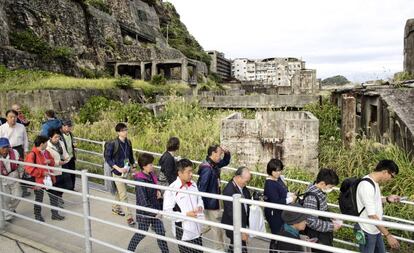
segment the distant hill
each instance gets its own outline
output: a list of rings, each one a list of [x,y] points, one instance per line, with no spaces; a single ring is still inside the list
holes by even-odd
[[[321,84],[326,86],[327,85],[344,85],[350,83],[350,81],[345,77],[341,75],[337,75],[335,76],[329,77],[321,81]]]

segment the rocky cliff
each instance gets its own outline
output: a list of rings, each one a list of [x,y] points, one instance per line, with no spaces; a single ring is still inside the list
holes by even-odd
[[[99,73],[104,70],[108,62],[121,61],[145,61],[183,58],[184,54],[191,57],[195,55],[168,46],[160,25],[179,20],[179,16],[176,12],[172,12],[171,3],[164,3],[158,0],[35,0],[0,0],[0,63],[12,69],[18,68],[41,69],[78,76],[84,76],[89,72]],[[198,45],[196,59],[203,60],[204,54],[200,46],[188,32],[183,24],[179,22],[191,40],[189,45]]]

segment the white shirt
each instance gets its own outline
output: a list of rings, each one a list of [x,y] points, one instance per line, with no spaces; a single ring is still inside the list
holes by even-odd
[[[17,181],[9,180],[2,178],[2,184],[5,185],[10,185],[15,183],[19,183]],[[7,172],[10,172],[11,170],[10,162],[8,161],[0,161],[1,162],[3,163]],[[12,172],[8,175],[8,177],[15,178],[19,178],[19,175],[18,170],[16,170]],[[13,151],[15,155],[15,160],[19,160],[19,155],[17,151],[13,149]],[[6,155],[5,159],[10,159],[10,157],[8,153],[7,156]],[[3,158],[2,156],[1,158]]]
[[[357,191],[357,195],[356,197],[358,210],[361,211],[365,206],[365,210],[361,213],[360,217],[365,218],[369,218],[368,215],[377,215],[380,220],[382,220],[383,212],[382,200],[380,188],[379,184],[377,183],[371,178],[368,175],[363,178],[369,178],[373,181],[375,185],[375,190],[371,182],[363,181],[358,184]],[[360,223],[359,224],[362,230],[367,233],[375,235],[381,233],[375,225]]]
[[[0,126],[0,137],[4,137],[8,139],[10,143],[11,147],[14,147],[22,145],[25,152],[29,152],[29,146],[27,134],[26,129],[23,124],[17,123],[12,127],[11,128],[7,122]]]
[[[52,159],[53,159],[55,163],[55,167],[61,168],[63,166],[59,165],[59,162],[61,162],[61,157],[55,146],[52,144],[50,140],[47,142],[47,146],[46,150],[52,155]],[[61,141],[59,140],[60,145],[62,146],[63,152],[63,158],[65,159],[69,158],[69,155],[66,150],[63,141]],[[57,176],[63,175],[62,174],[62,172],[60,171],[55,170],[50,174]]]
[[[200,207],[204,209],[203,202],[201,196],[197,196],[195,195],[178,192],[169,191],[165,191],[164,195],[163,208],[164,211],[172,213],[181,214],[185,216],[187,212],[192,211]],[[201,236],[202,224],[190,221],[181,220],[179,219],[173,218],[173,228],[172,230],[175,234],[175,222],[182,222],[183,235],[182,240],[187,241],[195,239]],[[191,186],[183,185],[179,177],[168,187],[196,192],[199,192],[196,184],[191,180]],[[200,213],[197,217],[197,219],[204,219],[204,214]],[[176,204],[177,204],[181,211],[175,211],[173,210]]]

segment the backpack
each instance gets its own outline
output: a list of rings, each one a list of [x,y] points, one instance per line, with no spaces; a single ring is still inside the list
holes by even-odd
[[[104,145],[104,155],[108,154],[107,153],[108,148],[110,144],[114,144],[114,146],[113,151],[111,155],[112,157],[117,154],[117,153],[119,150],[119,143],[118,138],[108,141],[106,141]],[[131,141],[128,139],[126,139],[127,144],[131,147],[132,147]]]
[[[375,191],[375,185],[373,181],[369,178],[360,178],[352,177],[344,180],[341,185],[340,190],[340,194],[338,199],[341,212],[343,214],[351,215],[356,216],[360,216],[361,214],[365,209],[365,207],[360,211],[358,211],[356,195],[357,195],[357,188],[359,184],[363,181],[366,181],[371,183]]]

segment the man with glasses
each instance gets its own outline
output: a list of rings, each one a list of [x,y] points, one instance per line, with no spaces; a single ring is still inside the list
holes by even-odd
[[[368,218],[376,220],[382,220],[383,214],[383,203],[394,203],[399,202],[401,198],[395,195],[391,195],[386,197],[382,197],[379,183],[382,184],[390,181],[399,173],[399,169],[396,163],[391,160],[381,160],[377,165],[374,171],[364,177],[369,179],[372,183],[366,180],[362,181],[358,184],[356,197],[358,210],[363,210],[360,217],[364,218]],[[355,231],[362,231],[365,236],[359,243],[360,252],[365,253],[384,253],[386,252],[382,234],[383,234],[391,248],[395,249],[399,248],[399,243],[389,231],[383,226],[379,226],[361,223],[355,225]]]
[[[110,141],[106,143],[104,153],[105,161],[111,169],[112,177],[117,178],[126,178],[129,172],[131,166],[135,166],[131,141],[127,139],[128,131],[127,126],[123,123],[118,123],[115,128],[116,133],[117,131],[118,137],[114,140]],[[124,183],[115,181],[116,190],[115,195],[115,200],[121,202],[128,203],[126,184]],[[112,213],[121,216],[126,216],[128,225],[130,226],[134,226],[135,222],[132,216],[131,210],[127,207],[125,207],[126,215],[123,211],[120,205],[112,205]]]

